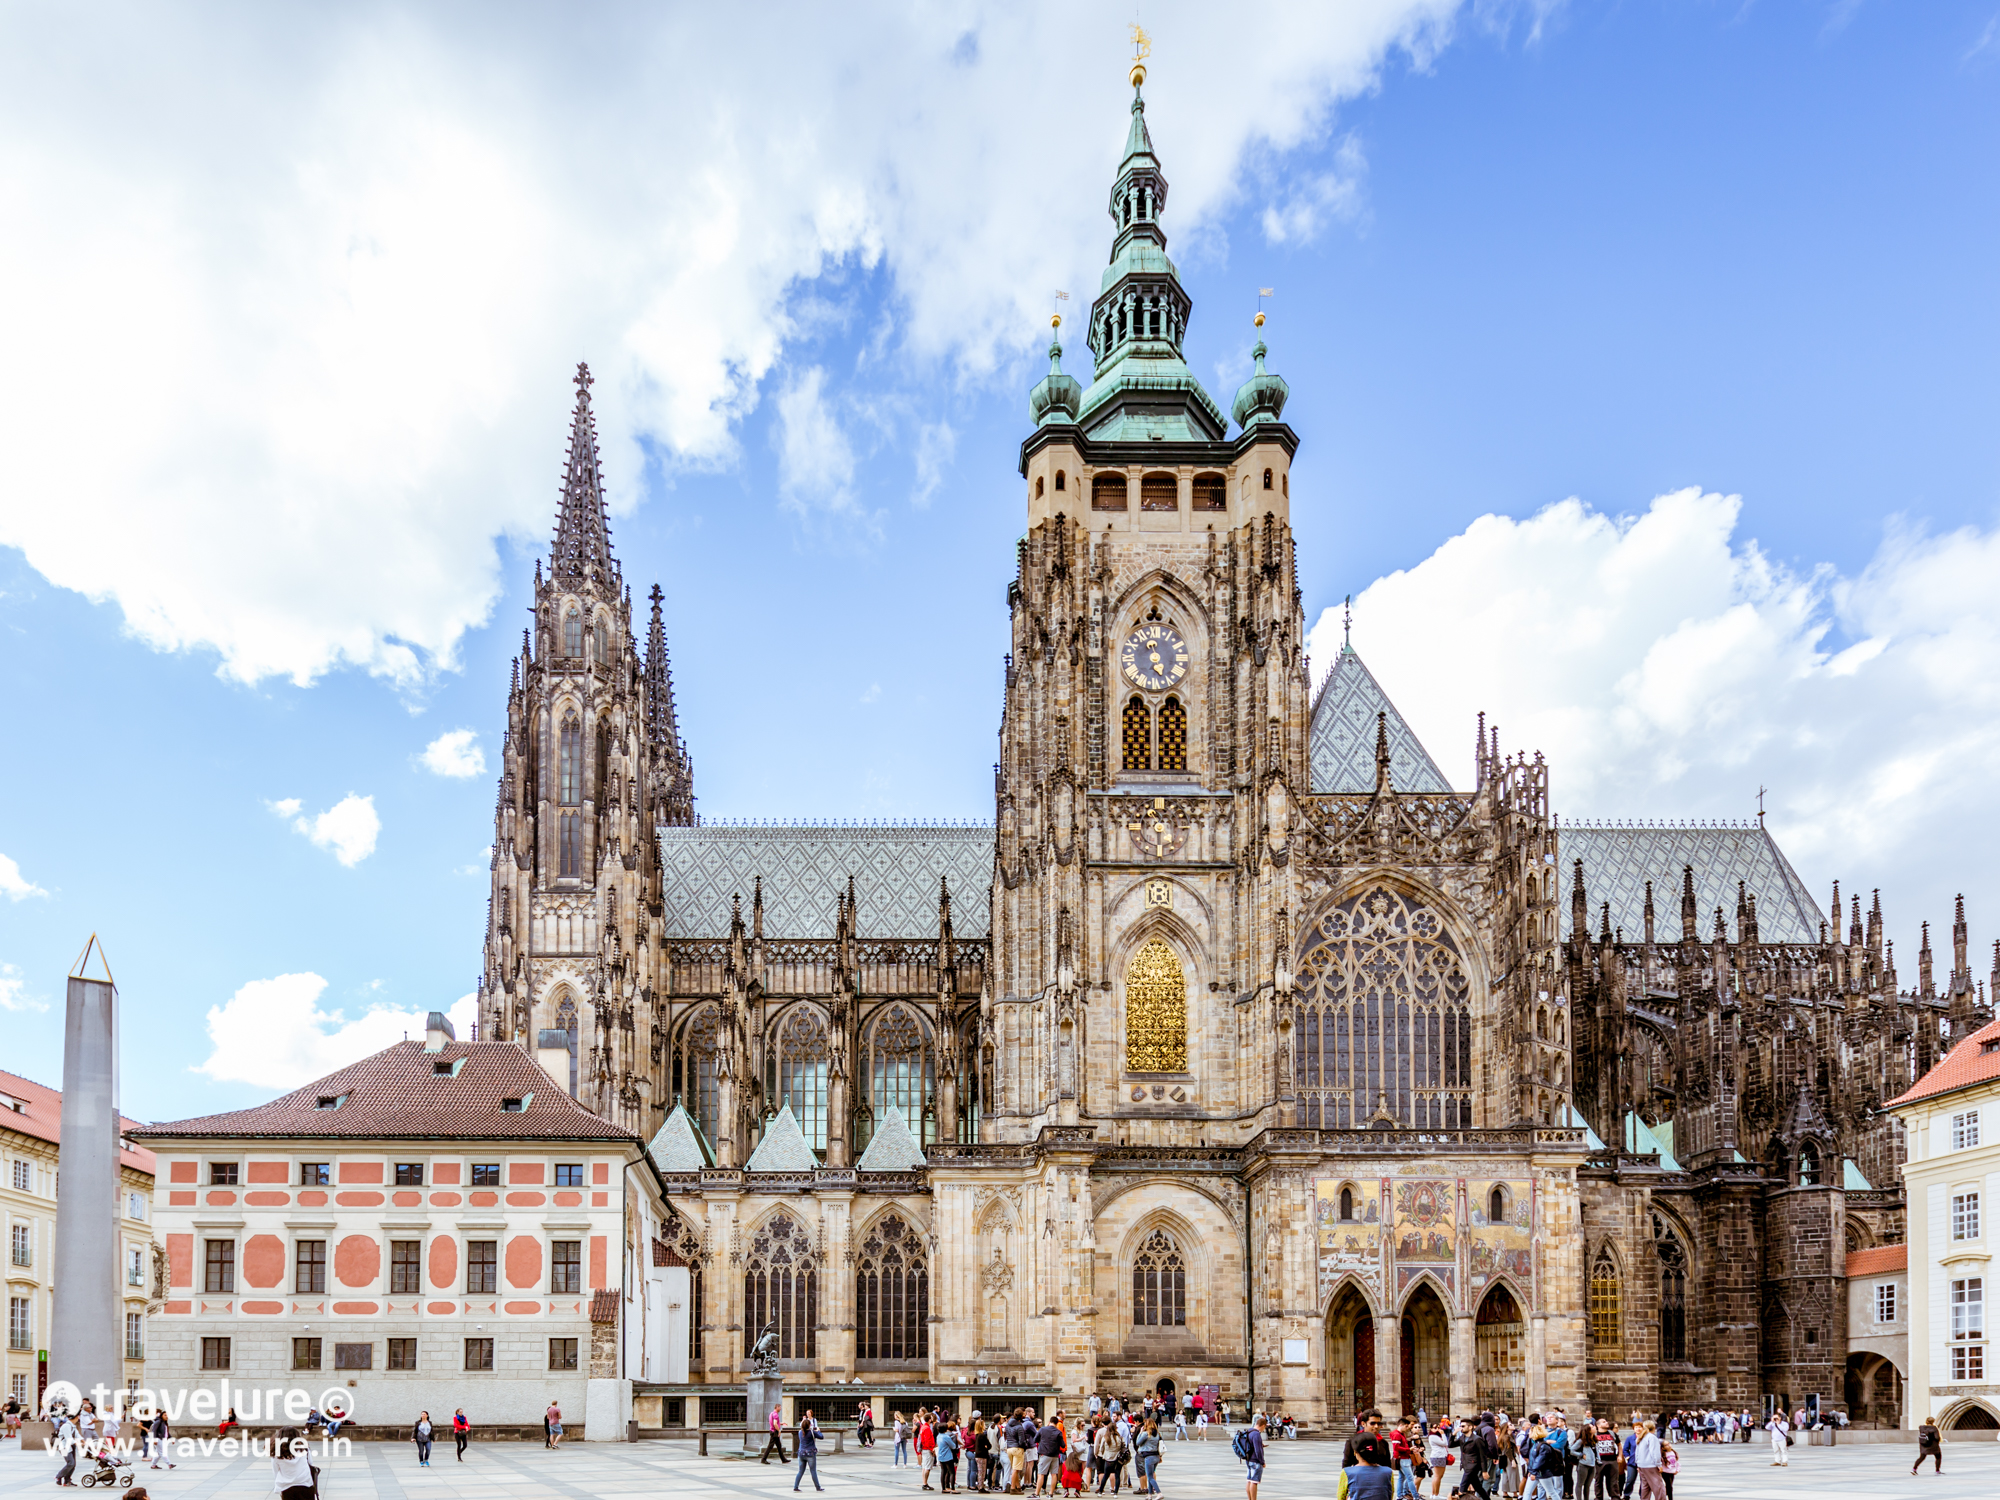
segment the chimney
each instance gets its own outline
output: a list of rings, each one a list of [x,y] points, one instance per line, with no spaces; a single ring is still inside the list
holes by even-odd
[[[433,1054],[442,1052],[447,1044],[456,1040],[452,1024],[444,1012],[432,1011],[427,1015],[425,1039],[425,1051]]]

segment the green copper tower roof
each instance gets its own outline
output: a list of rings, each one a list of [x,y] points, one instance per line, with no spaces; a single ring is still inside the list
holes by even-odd
[[[1167,198],[1167,185],[1146,124],[1143,97],[1135,83],[1131,126],[1108,208],[1116,228],[1110,259],[1091,310],[1088,342],[1095,359],[1095,377],[1073,418],[1091,438],[1107,441],[1215,441],[1227,436],[1228,419],[1184,362],[1181,348],[1192,305],[1165,250],[1167,240],[1159,222]]]

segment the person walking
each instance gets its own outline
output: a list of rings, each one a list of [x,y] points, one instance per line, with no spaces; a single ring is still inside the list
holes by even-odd
[[[864,1404],[860,1409],[857,1418],[857,1437],[859,1446],[864,1448],[874,1446],[874,1434],[875,1426],[871,1404]]]
[[[767,1442],[760,1463],[768,1463],[774,1450],[781,1467],[787,1460],[782,1438],[782,1402],[774,1404],[767,1417]]]
[[[288,1426],[280,1429],[270,1451],[273,1474],[271,1490],[283,1500],[314,1500],[316,1484],[315,1471],[310,1463],[308,1445],[297,1429]]]
[[[452,1432],[455,1445],[457,1461],[462,1463],[469,1436],[469,1420],[461,1407],[456,1409],[452,1421]]]
[[[1784,1410],[1776,1410],[1766,1425],[1770,1433],[1773,1456],[1770,1466],[1788,1466],[1789,1426]]]
[[[1661,1476],[1667,1500],[1674,1500],[1674,1490],[1675,1480],[1680,1464],[1680,1457],[1676,1446],[1670,1442],[1662,1444],[1662,1453]]]
[[[1135,1484],[1142,1494],[1156,1495],[1161,1493],[1157,1478],[1157,1470],[1162,1455],[1157,1420],[1149,1419],[1144,1424],[1134,1444],[1134,1449],[1139,1471]]]
[[[817,1491],[824,1490],[817,1473],[818,1443],[822,1433],[812,1409],[808,1408],[800,1416],[795,1428],[795,1449],[798,1466],[793,1489],[798,1492],[805,1477],[810,1473]]]
[[[81,1450],[81,1436],[77,1425],[65,1408],[58,1406],[51,1412],[53,1432],[51,1441],[63,1459],[55,1477],[57,1487],[74,1487],[73,1476]]]
[[[901,1411],[892,1412],[892,1467],[909,1465],[909,1428]]]
[[[1259,1413],[1245,1432],[1232,1437],[1232,1448],[1245,1464],[1246,1482],[1246,1500],[1257,1500],[1259,1485],[1263,1477],[1266,1459],[1265,1436],[1265,1418]]]
[[[1430,1426],[1425,1441],[1425,1461],[1433,1481],[1431,1496],[1439,1496],[1446,1469],[1450,1463],[1450,1440],[1446,1423],[1440,1422]]]
[[[1108,1481],[1113,1496],[1120,1492],[1125,1461],[1124,1442],[1119,1423],[1106,1419],[1099,1428],[1093,1445],[1099,1474],[1096,1493],[1103,1494]]]
[[[433,1436],[433,1428],[427,1411],[421,1411],[411,1433],[417,1449],[420,1467],[429,1467]]]
[[[1182,1406],[1176,1409],[1174,1414],[1175,1424],[1175,1435],[1176,1441],[1188,1441],[1188,1413],[1186,1407]]]
[[[1926,1416],[1918,1429],[1919,1452],[1910,1472],[1914,1476],[1927,1456],[1934,1461],[1934,1474],[1941,1475],[1942,1455],[1940,1431],[1933,1416]]]
[[[147,1434],[147,1444],[150,1450],[152,1460],[151,1467],[157,1469],[161,1467],[161,1459],[166,1456],[168,1443],[172,1432],[164,1409],[157,1409]],[[170,1470],[178,1466],[169,1460],[166,1466]]]
[[[551,1448],[559,1449],[564,1435],[562,1417],[559,1404],[552,1400],[545,1414]]]

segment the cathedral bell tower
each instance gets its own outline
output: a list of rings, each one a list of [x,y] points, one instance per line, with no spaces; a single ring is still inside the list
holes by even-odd
[[[993,1140],[1032,1140],[1045,1126],[1084,1127],[1100,1140],[1163,1144],[1242,1140],[1280,1119],[1281,1038],[1288,913],[1299,909],[1288,852],[1300,799],[1308,790],[1305,631],[1289,518],[1289,468],[1299,440],[1282,419],[1286,382],[1265,370],[1261,333],[1254,374],[1226,415],[1183,360],[1192,304],[1165,249],[1168,184],[1148,128],[1137,66],[1128,135],[1108,204],[1115,236],[1084,336],[1095,365],[1088,389],[1063,370],[1059,317],[1047,375],[1029,395],[1033,430],[1020,449],[1027,523],[1010,592],[1011,634],[996,781],[993,982],[983,1028],[995,1079],[983,1133]]]
[[[678,734],[658,587],[654,587],[647,647],[643,660],[634,637],[631,598],[610,545],[587,367],[579,365],[570,444],[554,541],[546,572],[537,562],[533,621],[512,671],[492,859],[492,889],[479,1000],[481,1036],[523,1044],[563,1088],[605,1117],[639,1133],[654,1129],[666,1104],[655,1005],[659,992],[661,883],[654,827],[694,822],[691,760]]]

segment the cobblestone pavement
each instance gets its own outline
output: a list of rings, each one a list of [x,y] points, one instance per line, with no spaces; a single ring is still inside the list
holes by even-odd
[[[322,1500],[524,1500],[546,1495],[568,1500],[684,1494],[775,1497],[789,1492],[797,1467],[761,1466],[753,1460],[697,1457],[692,1442],[574,1443],[552,1453],[533,1443],[473,1443],[463,1464],[455,1461],[448,1441],[434,1449],[433,1468],[418,1468],[412,1444],[355,1443],[350,1454],[322,1461]],[[1765,1445],[1687,1448],[1674,1499],[1809,1496],[1814,1500],[1880,1500],[1886,1491],[1931,1496],[1938,1500],[1986,1500],[2000,1490],[2000,1443],[1960,1441],[1946,1446],[1944,1477],[1909,1477],[1914,1445],[1855,1445],[1833,1449],[1794,1447],[1789,1468],[1772,1468]],[[153,1500],[262,1500],[271,1494],[268,1459],[197,1455],[171,1471],[138,1466],[134,1484],[146,1486]],[[1160,1472],[1163,1494],[1175,1500],[1230,1500],[1243,1495],[1242,1469],[1219,1434],[1206,1444],[1169,1444]],[[915,1468],[894,1468],[887,1445],[822,1459],[819,1472],[828,1494],[844,1500],[920,1494]],[[1333,1496],[1338,1454],[1330,1442],[1273,1443],[1260,1500]],[[55,1467],[53,1456],[0,1443],[0,1500],[49,1490]]]

